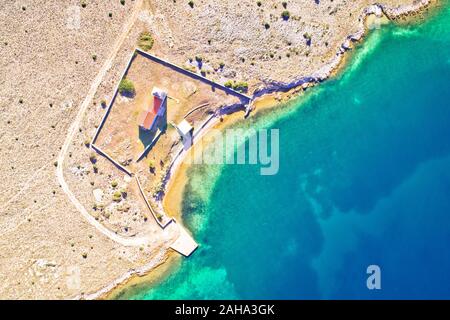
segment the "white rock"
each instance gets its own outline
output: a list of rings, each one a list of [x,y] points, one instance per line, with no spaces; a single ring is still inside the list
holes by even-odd
[[[93,189],[93,194],[95,199],[97,202],[101,202],[103,198],[103,194],[104,194],[102,190],[100,189],[95,189],[94,191]]]

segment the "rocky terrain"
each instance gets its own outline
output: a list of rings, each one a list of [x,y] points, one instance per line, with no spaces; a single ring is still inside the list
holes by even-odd
[[[248,82],[253,89],[262,88],[271,83],[288,83],[296,79],[314,74],[322,66],[334,58],[338,49],[348,36],[360,33],[364,9],[376,3],[369,0],[298,0],[280,1],[276,0],[224,1],[195,0],[191,7],[187,1],[153,1],[147,16],[147,27],[155,35],[157,50],[164,56],[177,63],[189,66],[191,61],[200,55],[204,62],[201,70],[212,78],[225,82],[230,79]],[[388,0],[377,2],[392,16],[398,14],[398,7],[406,5],[409,10],[421,1],[405,0]]]

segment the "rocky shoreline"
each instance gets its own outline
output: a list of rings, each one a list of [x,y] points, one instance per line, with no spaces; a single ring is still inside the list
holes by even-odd
[[[303,89],[313,86],[324,81],[334,74],[335,74],[341,64],[344,57],[345,53],[353,48],[354,44],[360,42],[364,37],[368,30],[365,24],[368,16],[373,15],[380,19],[384,14],[389,20],[396,20],[406,16],[411,16],[421,12],[432,4],[433,0],[418,0],[415,4],[393,8],[388,7],[380,4],[375,4],[370,6],[364,10],[359,19],[360,23],[360,28],[358,32],[347,36],[345,40],[338,49],[333,59],[312,75],[299,78],[288,83],[272,81],[265,83],[263,88],[256,89],[254,93],[254,98],[269,94],[280,92],[286,92],[300,87]]]

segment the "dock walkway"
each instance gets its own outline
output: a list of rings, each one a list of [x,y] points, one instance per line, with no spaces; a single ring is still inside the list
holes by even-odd
[[[189,256],[197,249],[198,245],[188,232],[184,229],[184,227],[178,224],[175,219],[174,220],[173,218],[172,223],[177,225],[180,233],[178,238],[170,247],[174,250],[187,257]]]

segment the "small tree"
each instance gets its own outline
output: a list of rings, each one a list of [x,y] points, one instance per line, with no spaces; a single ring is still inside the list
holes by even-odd
[[[188,4],[192,9],[194,6],[194,2],[195,1],[191,0],[188,2]]]
[[[123,79],[122,79],[119,85],[119,93],[122,95],[129,95],[134,96],[135,94],[135,89],[134,85],[132,81],[125,78]]]

